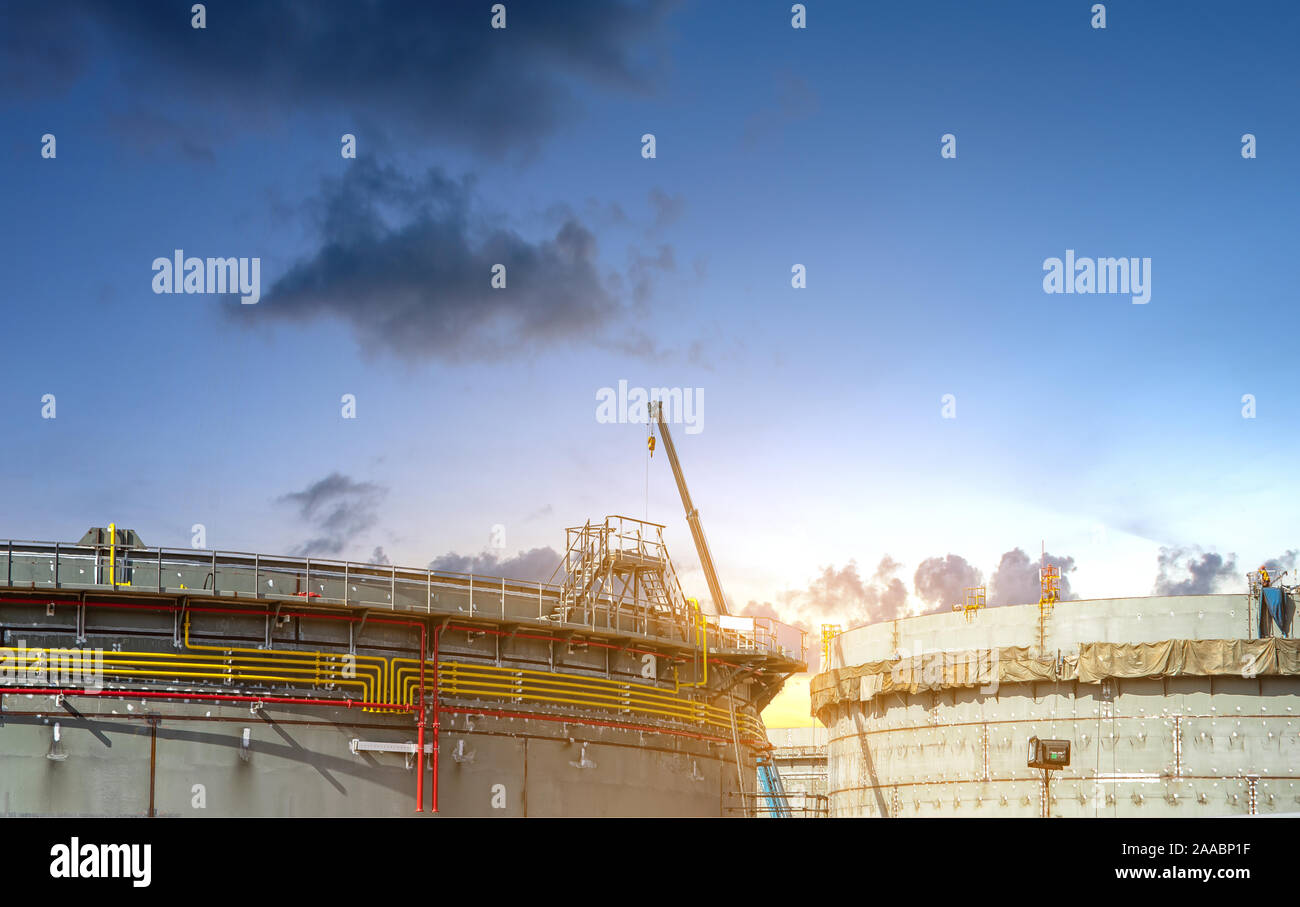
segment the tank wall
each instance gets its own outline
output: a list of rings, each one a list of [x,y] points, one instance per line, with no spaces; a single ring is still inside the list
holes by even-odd
[[[1003,685],[997,696],[981,696],[976,689],[891,695],[888,703],[841,703],[830,708],[829,789],[832,816],[1039,816],[1042,809],[1042,771],[1026,767],[1026,743],[1031,736],[1072,740],[1072,765],[1051,774],[1052,816],[1237,816],[1252,812],[1250,775],[1256,775],[1254,812],[1260,814],[1300,812],[1300,683],[1294,678],[1231,678],[1110,681],[1105,692],[1102,684]]]
[[[818,714],[830,731],[828,758],[830,813],[839,816],[1025,816],[1130,817],[1262,815],[1300,812],[1300,678],[1286,674],[1254,677],[1230,675],[1113,679],[1091,684],[1071,680],[1000,684],[994,689],[963,687],[886,693],[861,701],[834,701]],[[1209,595],[1062,602],[1046,613],[1047,649],[1069,657],[1085,642],[1154,642],[1170,639],[1230,639],[1247,637],[1246,595]],[[896,652],[968,651],[1011,645],[1038,650],[1038,606],[986,608],[969,621],[959,613],[932,615],[852,630],[837,638],[836,666],[892,659]],[[1032,736],[1071,740],[1071,766],[1050,774],[1050,803],[1044,804],[1043,771],[1026,767],[1028,739]]]
[[[350,741],[405,743],[416,740],[411,719],[354,725],[336,716],[267,707],[254,716],[247,708],[135,702],[130,713],[122,702],[78,703],[79,720],[55,707],[51,696],[4,695],[0,736],[0,816],[148,815],[151,780],[156,815],[184,817],[402,816],[414,813],[416,779],[405,754],[349,750]],[[737,773],[732,750],[664,736],[535,720],[450,716],[442,728],[438,776],[440,814],[458,816],[719,816],[736,799]],[[51,760],[54,722],[59,722],[61,760]],[[160,715],[154,740],[145,712]],[[247,750],[241,746],[244,727],[251,731]],[[426,772],[426,810],[432,775]],[[751,760],[745,766],[746,778],[754,772]]]
[[[1047,612],[1048,650],[1075,650],[1083,642],[1154,642],[1172,638],[1193,639],[1247,638],[1249,632],[1246,594],[1215,594],[1209,595],[1081,600],[1058,603]],[[919,616],[851,629],[835,638],[832,648],[832,668],[892,659],[900,646],[909,655],[918,645],[925,651],[949,651],[1018,646],[1039,647],[1039,606],[1035,604],[984,608],[969,619],[957,611]]]
[[[0,601],[0,661],[27,664],[20,648],[102,650],[105,696],[79,692],[71,681],[66,700],[27,689],[57,686],[46,677],[24,681],[0,671],[0,816],[147,815],[152,791],[155,814],[174,816],[404,816],[416,811],[416,770],[406,754],[349,749],[351,741],[413,745],[418,738],[415,714],[356,705],[365,695],[390,705],[414,695],[397,670],[419,664],[419,624],[389,624],[381,613],[364,622],[332,612],[287,613],[283,621],[251,609],[248,602],[190,602],[184,617],[152,600],[136,602],[125,595],[80,613],[75,602]],[[689,667],[688,655],[654,639],[614,645],[578,636],[559,637],[551,627],[499,630],[488,621],[429,625],[439,647],[439,813],[458,816],[736,816],[754,792],[755,750],[744,734],[757,723],[755,679],[734,679],[719,706],[689,688],[678,688],[675,657]],[[321,668],[352,654],[358,658],[355,681]],[[183,696],[265,696],[260,708]],[[354,708],[346,705],[334,683],[352,682]],[[431,797],[432,772],[425,773],[426,810]],[[711,684],[727,683],[726,671],[716,671]],[[330,704],[284,701],[324,697]],[[434,677],[427,676],[431,712]],[[139,696],[122,688],[141,685]]]

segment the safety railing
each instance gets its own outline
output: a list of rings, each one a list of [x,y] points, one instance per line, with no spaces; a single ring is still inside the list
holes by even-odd
[[[709,619],[709,648],[719,653],[781,655],[803,662],[806,656],[806,631],[766,617],[723,616]]]
[[[107,550],[58,542],[0,540],[0,576],[6,586],[19,588],[135,590],[230,597],[249,597],[396,610],[539,619],[548,614],[558,598],[558,586],[470,574],[312,558],[301,558],[199,549],[130,549],[111,558]]]
[[[231,598],[250,598],[511,620],[533,620],[637,635],[682,643],[682,628],[678,616],[649,610],[630,613],[627,604],[605,595],[586,609],[560,609],[562,586],[478,575],[344,561],[184,548],[119,549],[112,557],[107,549],[59,542],[0,540],[0,576],[10,589],[32,589],[140,591]],[[709,647],[717,653],[755,653],[803,659],[802,631],[766,618],[754,618],[748,628],[721,628],[709,620]]]
[[[786,794],[783,803],[773,804],[764,792],[759,791],[753,792],[747,791],[743,793],[731,792],[723,809],[727,815],[755,818],[826,818],[829,814],[829,800],[827,795],[797,792]]]
[[[566,616],[573,610],[588,613],[597,602],[606,602],[617,611],[626,611],[632,619],[648,614],[661,615],[676,622],[683,640],[689,637],[684,623],[688,617],[683,594],[662,536],[663,525],[614,514],[601,522],[566,528],[566,551],[555,573],[564,573],[559,614]]]

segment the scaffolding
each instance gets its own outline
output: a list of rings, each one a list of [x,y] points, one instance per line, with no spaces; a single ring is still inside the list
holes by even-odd
[[[760,790],[753,793],[731,794],[723,810],[727,815],[749,818],[827,818],[829,814],[829,797],[825,794],[801,793],[786,793],[783,799],[771,800],[765,792]]]
[[[610,627],[653,636],[653,629],[667,621],[686,642],[697,643],[704,620],[697,607],[686,599],[663,538],[664,525],[623,516],[609,516],[602,522],[566,528],[566,553],[556,572],[563,571],[559,601],[550,616],[559,623],[588,622],[602,614]]]

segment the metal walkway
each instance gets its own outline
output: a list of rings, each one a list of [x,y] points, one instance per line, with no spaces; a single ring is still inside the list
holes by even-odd
[[[197,549],[122,547],[42,541],[0,540],[0,575],[6,588],[27,590],[98,591],[179,595],[191,598],[242,599],[453,616],[462,619],[527,623],[698,647],[699,639],[658,596],[633,601],[614,593],[586,596],[581,607],[572,607],[572,585],[524,582],[505,578],[343,561]],[[707,628],[709,652],[747,652],[758,658],[803,662],[803,632],[764,618],[755,618],[751,627],[739,630],[710,623]]]

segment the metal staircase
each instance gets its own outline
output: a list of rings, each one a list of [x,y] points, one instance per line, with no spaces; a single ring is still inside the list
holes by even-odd
[[[692,639],[694,620],[663,539],[663,525],[623,516],[608,516],[604,521],[566,529],[566,553],[556,572],[564,571],[558,604],[551,611],[550,620],[567,624],[580,614],[582,623],[640,633],[675,627],[685,641]]]

